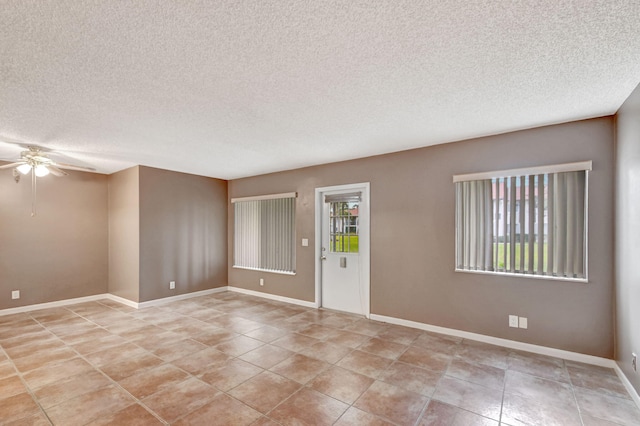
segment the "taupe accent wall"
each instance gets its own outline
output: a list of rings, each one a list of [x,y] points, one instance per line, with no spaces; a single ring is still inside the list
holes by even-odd
[[[31,218],[31,176],[22,176],[20,183],[15,183],[11,169],[0,171],[0,309],[9,308],[105,293],[107,289],[108,272],[107,239],[108,226],[107,205],[107,175],[70,171],[68,176],[59,178],[51,176],[38,179],[37,196],[37,215]],[[11,300],[11,290],[20,290],[21,296],[19,300]]]
[[[109,176],[109,262],[109,292],[135,302],[142,302],[225,286],[227,282],[227,182],[222,180],[141,166],[137,166]],[[169,281],[176,281],[176,289],[169,289]]]
[[[315,294],[314,190],[318,187],[363,182],[371,182],[371,313],[609,358],[613,356],[613,334],[614,128],[613,117],[605,117],[494,136],[362,159],[229,181],[229,198],[294,191],[298,192],[296,209],[297,274],[290,276],[233,268],[233,208],[229,203],[229,285],[312,302]],[[593,170],[589,178],[589,283],[569,282],[454,272],[454,215],[455,201],[452,175],[458,174],[573,162],[593,159]],[[525,330],[508,327],[508,314],[528,317],[529,328]],[[310,238],[309,247],[301,247],[301,238]],[[259,287],[259,278],[265,278],[265,287]]]
[[[139,303],[140,269],[140,244],[139,167],[135,166],[108,176],[109,187],[109,283],[108,292],[115,295]]]
[[[227,182],[223,180],[140,166],[139,182],[140,186],[140,302],[220,287],[227,285]],[[169,290],[169,284],[172,280],[176,282],[175,290]]]
[[[638,86],[618,111],[616,118],[616,162],[617,166],[616,187],[616,260],[615,264],[616,282],[616,353],[615,358],[619,366],[636,390],[640,393],[640,371],[634,372],[631,366],[631,354],[635,353],[640,357],[640,271],[638,259],[640,252],[640,86]]]

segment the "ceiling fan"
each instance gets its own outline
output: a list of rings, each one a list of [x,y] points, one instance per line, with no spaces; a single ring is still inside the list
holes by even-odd
[[[50,158],[40,147],[34,146],[27,146],[28,150],[21,152],[20,159],[14,160],[3,160],[12,162],[4,165],[0,165],[0,169],[6,169],[13,168],[13,175],[17,184],[20,180],[21,175],[26,175],[31,173],[32,191],[32,209],[31,216],[36,216],[36,183],[38,177],[44,177],[50,174],[59,177],[69,175],[62,169],[81,171],[95,171],[94,168],[78,166],[74,165],[57,162]]]

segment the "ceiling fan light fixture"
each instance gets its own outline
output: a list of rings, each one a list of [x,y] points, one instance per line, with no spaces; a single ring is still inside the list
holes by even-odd
[[[31,170],[31,165],[27,164],[23,164],[19,166],[18,165],[17,169],[19,172],[25,175],[29,173]]]
[[[44,165],[40,164],[35,167],[35,175],[38,177],[42,177],[47,176],[50,172],[48,168]]]

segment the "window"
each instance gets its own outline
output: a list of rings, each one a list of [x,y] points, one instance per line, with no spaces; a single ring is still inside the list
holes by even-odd
[[[341,200],[331,201],[331,196],[327,196],[329,205],[330,223],[330,252],[335,253],[358,253],[359,249],[359,213],[360,193],[355,194],[337,195]]]
[[[456,188],[456,271],[477,271],[582,280],[587,280],[587,178],[592,162],[584,162],[552,166],[454,176]]]
[[[282,194],[232,199],[231,201],[234,205],[234,267],[284,273],[295,273],[295,193]]]

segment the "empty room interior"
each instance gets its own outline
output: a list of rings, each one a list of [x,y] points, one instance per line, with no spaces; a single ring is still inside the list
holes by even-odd
[[[1,1],[0,13],[0,425],[579,425],[640,425],[640,376],[636,361],[640,343],[640,227],[640,3],[636,1],[325,1],[105,2],[63,0],[52,2]]]

